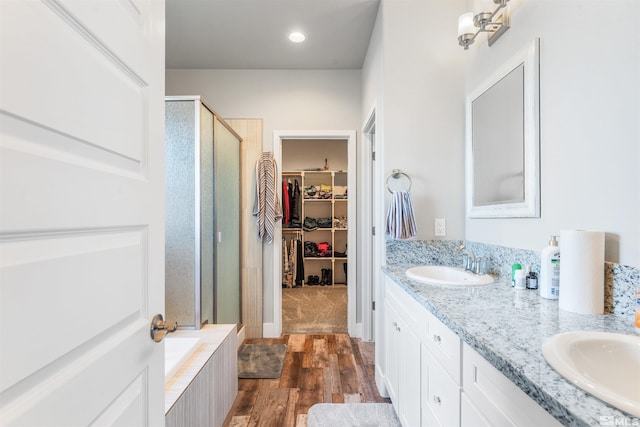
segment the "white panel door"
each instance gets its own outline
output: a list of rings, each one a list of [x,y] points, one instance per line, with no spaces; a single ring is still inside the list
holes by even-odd
[[[158,0],[0,0],[0,425],[39,425],[163,425],[163,344],[155,344],[149,336],[151,316],[164,310],[164,2]]]

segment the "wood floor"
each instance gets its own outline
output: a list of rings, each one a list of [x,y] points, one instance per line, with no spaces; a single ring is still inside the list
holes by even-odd
[[[280,379],[239,379],[239,392],[224,425],[230,427],[251,426],[306,427],[307,414],[310,407],[317,403],[389,402],[389,400],[381,397],[375,385],[374,374],[374,344],[351,338],[346,334],[320,335],[296,335],[284,335],[279,339],[248,339],[244,343],[263,344],[287,344],[287,350],[282,373]]]

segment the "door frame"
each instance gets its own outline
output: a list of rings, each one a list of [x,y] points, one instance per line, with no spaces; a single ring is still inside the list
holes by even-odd
[[[362,318],[363,332],[362,339],[366,341],[375,341],[375,312],[373,305],[376,300],[376,272],[380,264],[376,264],[375,259],[378,251],[375,241],[376,236],[373,231],[377,217],[381,215],[375,216],[377,199],[376,194],[377,183],[376,166],[373,156],[376,148],[376,106],[374,105],[367,116],[367,119],[362,129],[363,141],[361,151],[362,155],[361,168],[361,211],[358,219],[360,223],[359,227],[361,237],[359,243],[360,254],[359,271],[362,284]],[[378,234],[383,230],[377,229]]]
[[[347,151],[348,157],[347,168],[348,174],[347,183],[349,194],[349,202],[347,211],[349,227],[347,233],[349,245],[349,258],[354,261],[347,263],[347,322],[349,334],[353,337],[362,337],[362,324],[356,322],[356,307],[357,301],[356,297],[357,275],[356,263],[358,246],[356,227],[350,225],[356,223],[357,185],[356,130],[282,130],[273,132],[273,155],[277,164],[282,166],[282,140],[347,140]],[[281,278],[282,270],[281,256],[282,252],[282,224],[278,222],[275,229],[273,244],[273,274],[272,278],[273,302],[273,323],[263,323],[263,336],[268,337],[279,337],[282,332],[282,282]],[[281,180],[282,168],[278,171],[279,183]],[[278,197],[281,197],[281,188],[278,188]]]

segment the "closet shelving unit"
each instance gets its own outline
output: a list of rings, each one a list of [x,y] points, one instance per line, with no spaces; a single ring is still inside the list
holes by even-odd
[[[347,186],[347,171],[297,171],[282,173],[283,180],[298,180],[301,191],[301,219],[302,223],[305,217],[318,218],[331,218],[331,228],[321,228],[311,231],[306,231],[302,228],[283,228],[283,233],[292,236],[301,235],[303,243],[309,241],[317,243],[326,242],[332,245],[332,256],[320,257],[304,257],[304,264],[305,276],[303,284],[307,286],[307,278],[311,275],[316,275],[322,278],[322,269],[330,268],[332,271],[330,287],[337,284],[347,285],[346,265],[348,258],[347,254],[348,230],[347,219],[348,205]],[[310,186],[314,186],[320,189],[321,185],[331,189],[331,197],[327,198],[307,197],[304,188]],[[336,227],[336,218],[344,221],[346,227]],[[336,252],[345,253],[345,256],[336,256]]]

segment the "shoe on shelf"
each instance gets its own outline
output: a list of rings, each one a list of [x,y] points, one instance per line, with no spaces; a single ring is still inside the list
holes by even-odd
[[[348,281],[348,273],[347,262],[344,262],[343,265],[343,270],[345,274],[345,282],[349,282]],[[346,284],[348,283],[344,283]]]
[[[326,268],[321,270],[322,274],[322,277],[320,281],[320,285],[323,286],[328,286],[332,285],[332,271],[330,268]]]

